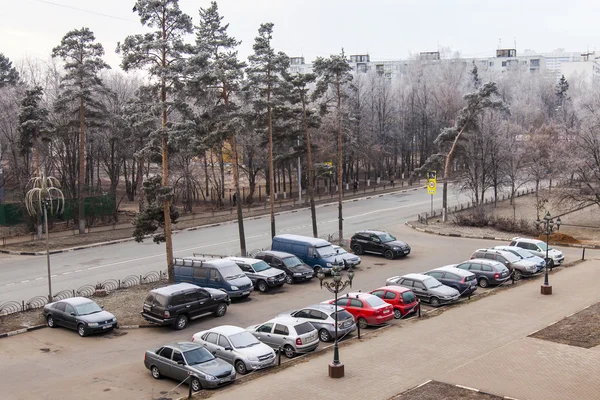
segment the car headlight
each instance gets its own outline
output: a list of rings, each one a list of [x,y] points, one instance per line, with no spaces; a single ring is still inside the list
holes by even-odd
[[[205,379],[210,381],[218,379],[214,376],[212,375],[208,375],[208,374],[204,376]]]
[[[116,322],[117,320],[118,319],[114,318],[113,317],[112,322]]]
[[[267,281],[272,281],[276,279],[273,277],[269,277],[268,276]]]
[[[99,324],[95,322],[96,323],[88,323],[88,326],[91,327],[97,327]]]
[[[332,264],[331,263],[327,263],[326,266],[328,267],[332,267]]]
[[[401,250],[401,248],[397,246],[394,246],[393,249],[394,250],[399,251],[397,250]]]
[[[258,357],[254,356],[248,356],[248,360],[254,362],[258,362],[258,360],[259,362]]]
[[[236,286],[231,286],[231,289],[234,290],[238,290],[240,289]]]

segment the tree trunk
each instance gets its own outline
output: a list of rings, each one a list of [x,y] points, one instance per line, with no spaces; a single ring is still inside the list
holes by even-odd
[[[318,237],[318,233],[317,224],[315,203],[314,196],[314,189],[313,166],[312,159],[311,140],[310,133],[308,128],[308,124],[306,110],[306,104],[303,98],[302,104],[303,110],[303,120],[305,132],[307,151],[307,167],[308,171],[307,188],[307,192],[309,196],[313,234],[314,238]]]
[[[443,222],[447,222],[447,217],[448,219],[447,212],[448,208],[447,199],[447,189],[448,181],[450,177],[451,173],[450,169],[451,159],[454,153],[456,146],[457,142],[464,130],[464,126],[459,132],[453,142],[451,149],[446,157],[444,171],[443,182],[444,186],[443,195],[443,203],[442,218]]]
[[[267,92],[267,100],[268,122],[268,139],[269,175],[269,195],[270,207],[271,237],[275,237],[276,233],[274,209],[274,176],[273,153],[273,138],[272,115],[272,110],[270,101],[271,95],[270,68],[267,72],[268,85]]]
[[[339,244],[343,243],[343,214],[342,209],[343,203],[342,172],[342,135],[341,112],[341,91],[339,77],[336,83],[337,95],[337,117],[338,121],[337,154],[337,169],[338,191],[338,228]]]
[[[168,149],[168,140],[166,131],[167,123],[166,92],[166,84],[164,76],[161,80],[161,116],[162,138],[161,142],[162,164],[162,186],[165,187],[169,186]],[[174,283],[174,272],[173,251],[172,236],[171,231],[170,200],[166,200],[163,205],[164,221],[165,249],[167,265],[168,281],[170,283]],[[162,63],[164,68],[167,66],[163,49]],[[166,34],[164,25],[163,28],[163,39],[165,39]]]
[[[83,191],[85,177],[86,173],[85,164],[85,144],[84,121],[84,104],[83,97],[80,97],[79,112],[80,135],[79,136],[79,167],[78,192],[78,216],[79,234],[85,234],[85,224],[84,205],[85,197]]]

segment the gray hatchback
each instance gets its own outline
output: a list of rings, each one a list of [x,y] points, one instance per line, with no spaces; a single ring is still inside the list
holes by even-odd
[[[203,346],[190,342],[179,342],[169,344],[154,350],[149,350],[145,352],[144,363],[145,367],[150,370],[153,378],[158,379],[164,376],[180,382],[187,380],[193,391],[198,391],[204,388],[216,388],[235,381],[236,374],[233,366],[223,360],[217,358]]]
[[[335,338],[336,330],[335,328],[336,306],[328,304],[318,304],[281,314],[280,316],[290,316],[296,318],[300,321],[309,322],[318,330],[319,339],[324,342],[328,342]],[[337,310],[337,334],[339,339],[357,330],[353,315],[338,305]]]
[[[480,287],[484,288],[489,286],[490,284],[497,285],[502,283],[509,279],[511,276],[509,269],[501,263],[496,261],[484,259],[472,259],[456,265],[450,265],[456,268],[463,269],[475,274]]]

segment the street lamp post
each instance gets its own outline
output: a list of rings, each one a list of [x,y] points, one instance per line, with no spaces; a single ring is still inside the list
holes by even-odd
[[[335,304],[335,332],[334,353],[333,362],[329,364],[328,370],[330,378],[342,378],[344,375],[344,364],[341,363],[339,357],[338,334],[338,310],[337,306],[338,294],[343,291],[348,287],[352,287],[352,281],[355,274],[351,266],[347,273],[348,279],[343,280],[341,275],[342,265],[338,265],[337,260],[331,270],[333,282],[324,282],[325,275],[321,269],[317,275],[322,289],[324,287],[335,295],[334,306]]]
[[[552,287],[549,283],[548,274],[548,266],[550,262],[548,255],[549,239],[550,234],[555,230],[559,230],[561,223],[560,217],[558,217],[555,222],[548,210],[542,221],[539,218],[535,221],[536,227],[546,235],[546,245],[545,270],[544,283],[541,287],[541,294],[546,295],[552,295]]]

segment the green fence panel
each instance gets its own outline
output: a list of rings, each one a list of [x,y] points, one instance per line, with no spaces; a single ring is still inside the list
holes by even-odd
[[[23,210],[21,205],[17,203],[6,203],[4,204],[0,204],[0,225],[5,226],[9,226],[18,224],[23,221]]]

